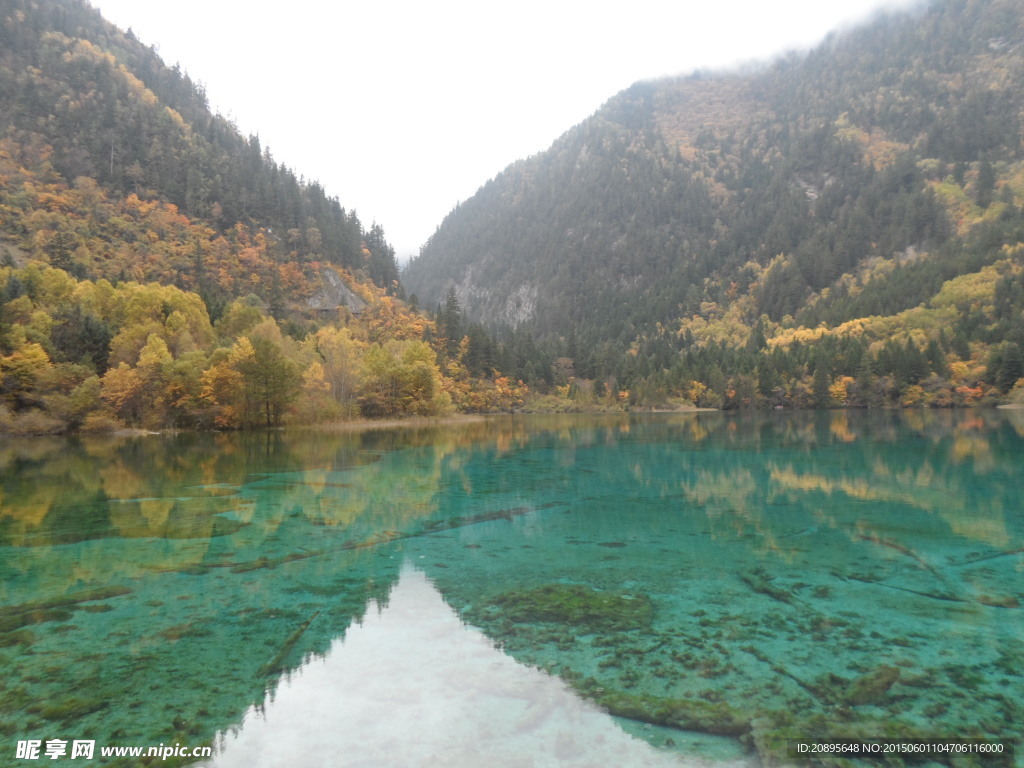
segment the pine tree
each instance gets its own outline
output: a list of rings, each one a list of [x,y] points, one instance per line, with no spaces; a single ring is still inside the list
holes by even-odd
[[[461,307],[454,286],[450,286],[444,305],[439,312],[438,322],[439,330],[445,340],[447,353],[451,358],[456,355],[463,335],[462,330]]]
[[[944,353],[939,343],[935,339],[931,339],[928,344],[925,351],[925,356],[927,360],[929,369],[934,373],[944,378],[949,376],[950,370]]]
[[[1003,344],[998,368],[995,372],[993,384],[1002,392],[1008,392],[1020,378],[1024,377],[1024,357],[1018,344],[1014,342],[1007,342]]]
[[[812,391],[813,401],[816,408],[827,408],[831,406],[831,395],[830,388],[831,384],[830,363],[826,354],[822,351],[816,356],[815,369],[812,381]]]

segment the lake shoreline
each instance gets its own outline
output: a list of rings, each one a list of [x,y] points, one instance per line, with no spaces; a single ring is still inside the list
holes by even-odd
[[[609,410],[555,412],[540,410],[518,410],[513,413],[459,413],[440,416],[412,416],[397,418],[365,419],[307,424],[289,424],[270,428],[274,431],[285,431],[298,428],[322,431],[357,431],[369,429],[387,429],[433,427],[477,423],[500,417],[517,416],[587,414],[663,414],[709,412],[718,412],[719,409],[692,406],[670,409],[640,409],[627,411]],[[105,434],[122,437],[142,437],[206,431],[221,432],[225,430],[196,430],[170,428],[158,430],[139,428],[121,428]],[[249,431],[253,430],[226,430],[228,432]]]
[[[318,430],[341,431],[382,428],[427,427],[474,423],[490,420],[500,417],[544,415],[565,415],[574,413],[601,414],[661,414],[707,412],[718,412],[716,408],[700,408],[695,406],[683,408],[620,411],[616,410],[604,410],[581,412],[563,412],[555,414],[547,411],[518,410],[513,413],[453,414],[445,416],[415,416],[392,419],[360,419],[351,421],[304,425]]]
[[[297,423],[253,430],[168,428],[153,429],[125,427],[109,430],[95,430],[61,433],[42,432],[38,433],[0,432],[2,437],[71,436],[94,436],[133,437],[164,436],[190,432],[197,433],[207,432],[220,433],[269,430],[280,431],[299,429],[312,429],[320,431],[358,431],[370,429],[418,428],[477,423],[498,417],[543,415],[654,414],[711,413],[725,412],[717,408],[690,406],[671,408],[648,408],[623,410],[594,408],[561,411],[540,409],[521,409],[514,412],[474,413],[458,413],[435,416],[413,416],[394,418],[373,419],[361,418],[348,421],[340,421],[306,424]],[[1024,410],[1024,404],[1014,403],[1005,403],[994,406],[994,410]],[[824,409],[830,412],[848,410],[865,410],[860,408]],[[879,410],[905,411],[914,409],[896,408]],[[942,410],[971,410],[972,408],[939,409]],[[787,411],[804,409],[786,409]],[[753,409],[759,412],[769,412]]]

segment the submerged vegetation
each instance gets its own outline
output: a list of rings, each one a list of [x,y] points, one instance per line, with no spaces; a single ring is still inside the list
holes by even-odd
[[[202,742],[227,729],[305,662],[318,659],[375,605],[382,610],[402,568],[422,570],[461,621],[480,629],[502,653],[553,675],[662,749],[691,742],[695,732],[728,737],[770,765],[786,765],[790,738],[950,737],[1019,738],[1021,718],[1021,541],[1017,473],[1024,414],[1009,411],[538,416],[406,428],[172,434],[149,440],[124,435],[8,440],[0,444],[4,608],[0,610],[1,732],[33,735],[65,723],[111,743]]]
[[[491,603],[505,620],[515,623],[560,623],[593,630],[603,630],[625,629],[649,625],[652,617],[652,606],[648,596],[619,593],[608,593],[577,584],[552,584],[525,591],[500,594],[491,599]]]
[[[202,88],[80,0],[10,0],[0,14],[0,432],[38,436],[0,442],[0,736],[78,733],[110,743],[209,743],[374,609],[382,610],[404,567],[422,569],[458,616],[519,662],[547,671],[617,719],[645,724],[660,748],[689,731],[735,738],[766,767],[788,765],[793,738],[1021,738],[1024,709],[1019,468],[1024,412],[887,411],[1024,403],[1024,173],[1019,0],[941,0],[916,17],[892,17],[750,76],[698,76],[631,88],[540,156],[516,165],[460,207],[403,276],[385,236],[209,110]],[[445,414],[694,408],[836,410],[830,413],[561,416],[432,423]],[[404,429],[276,429],[413,416],[428,423]],[[517,285],[481,256],[487,237],[515,256]],[[485,285],[426,266],[465,256]],[[163,432],[143,441],[123,427]],[[816,765],[847,768],[845,760],[820,757]]]

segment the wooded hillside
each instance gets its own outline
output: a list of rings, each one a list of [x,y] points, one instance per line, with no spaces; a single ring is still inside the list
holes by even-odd
[[[403,275],[403,283],[427,306],[453,287],[469,317],[534,333],[572,379],[597,381],[596,392],[611,397],[625,391],[634,405],[658,404],[675,396],[715,406],[958,405],[1001,401],[1021,377],[1024,168],[1024,4],[1019,0],[938,0],[916,10],[881,15],[863,27],[832,36],[806,55],[790,55],[749,73],[704,73],[632,86],[557,140],[548,151],[510,166],[450,214]]]
[[[445,335],[461,329],[459,307],[455,305],[440,325],[404,301],[393,250],[380,226],[363,227],[354,211],[276,161],[254,136],[243,138],[229,121],[210,112],[203,91],[179,67],[167,68],[154,51],[113,27],[83,0],[13,0],[0,9],[0,431],[34,433],[122,426],[228,428],[316,422],[359,416],[382,417],[510,408],[520,402],[526,387],[497,370],[517,366],[514,355],[473,328],[474,343]]]

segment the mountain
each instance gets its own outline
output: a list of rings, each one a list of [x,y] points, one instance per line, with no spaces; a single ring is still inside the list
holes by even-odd
[[[241,226],[249,240],[262,230],[266,240],[263,284],[251,286],[265,301],[283,299],[271,295],[271,274],[279,263],[294,262],[315,285],[318,269],[306,266],[312,261],[365,272],[376,284],[389,288],[398,277],[394,256],[378,227],[366,233],[353,210],[346,210],[317,183],[307,182],[275,161],[256,136],[243,137],[230,121],[210,111],[203,88],[178,67],[167,67],[155,51],[110,24],[83,0],[8,0],[0,13],[0,134],[8,143],[7,156],[47,181],[49,173],[72,188],[93,183],[105,196],[160,202],[208,229],[188,236],[189,259],[176,267],[180,287],[199,288],[220,304],[237,291],[202,266],[215,257],[217,236],[234,237]],[[139,252],[117,260],[116,272],[110,265],[118,232],[103,231],[103,221],[85,226],[50,227],[28,255],[54,261],[81,277],[117,277],[123,268],[130,277],[164,279],[137,269],[149,254]],[[34,229],[14,211],[1,223],[9,238]],[[235,269],[242,280],[252,270]]]
[[[394,252],[380,226],[364,229],[357,216],[319,186],[276,162],[255,136],[242,137],[233,124],[209,110],[203,90],[178,67],[168,68],[153,50],[105,21],[85,0],[6,0],[0,7],[0,434],[111,430],[126,426],[190,428],[246,428],[331,420],[509,409],[521,401],[525,388],[508,375],[517,360],[478,328],[465,324],[473,343],[454,335],[463,325],[456,305],[437,324],[403,299]]]
[[[605,380],[607,392],[626,387],[633,402],[676,395],[720,405],[783,404],[965,404],[1006,392],[1024,371],[1016,366],[1023,340],[1024,174],[1024,3],[1019,0],[939,0],[910,11],[881,14],[861,27],[831,36],[806,55],[789,55],[755,70],[696,74],[635,85],[609,100],[598,112],[557,139],[549,150],[513,164],[452,211],[402,274],[403,284],[426,307],[440,302],[451,288],[468,317],[534,334],[576,377]]]

